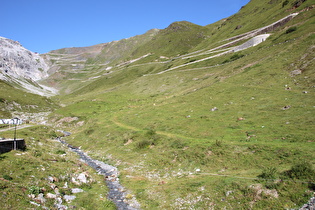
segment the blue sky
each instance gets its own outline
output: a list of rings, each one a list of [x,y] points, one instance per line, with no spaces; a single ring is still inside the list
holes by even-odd
[[[1,4],[0,17],[1,22],[0,27],[0,36],[18,41],[26,48],[34,52],[45,53],[49,51],[66,47],[83,47],[122,39],[142,34],[153,28],[164,29],[173,22],[185,20],[203,26],[213,23],[223,18],[228,17],[238,12],[241,7],[247,4],[251,0],[222,0],[218,1],[210,0],[196,0],[192,1],[184,0],[162,0],[156,1],[122,0],[38,0],[0,0]]]

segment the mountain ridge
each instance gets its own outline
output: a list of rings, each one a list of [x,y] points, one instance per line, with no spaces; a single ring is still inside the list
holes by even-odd
[[[242,7],[236,14],[212,24],[202,26],[186,21],[179,21],[172,23],[165,29],[151,29],[144,34],[116,41],[84,47],[79,47],[65,48],[54,50],[41,55],[41,58],[35,58],[42,61],[40,63],[48,63],[42,68],[47,75],[42,75],[43,83],[47,85],[41,87],[46,90],[48,86],[52,86],[58,89],[62,89],[63,78],[68,77],[65,75],[74,75],[76,71],[81,75],[83,69],[89,69],[89,65],[99,66],[94,70],[86,74],[94,75],[85,79],[96,78],[104,74],[108,74],[113,67],[119,64],[117,61],[122,58],[127,64],[129,60],[138,59],[149,53],[151,56],[143,60],[148,60],[149,58],[161,61],[178,56],[191,53],[195,50],[201,50],[209,40],[216,40],[212,38],[224,27],[232,20],[245,15],[252,15],[256,13],[247,10],[253,2],[249,2],[247,5]],[[289,6],[290,9],[286,9],[287,14],[293,10],[298,8],[303,4],[298,1],[290,4],[282,3],[278,1],[270,1],[268,4],[270,8],[275,8]],[[236,25],[232,33],[246,29],[244,25],[241,23]],[[73,63],[63,62],[62,67],[58,66],[58,62],[63,60],[62,56],[67,56],[64,61],[68,60]],[[212,32],[212,35],[209,34],[209,29],[218,25],[216,32]],[[50,89],[49,92],[44,94],[52,95],[56,94],[56,90]],[[71,89],[75,89],[76,85],[72,88],[66,88],[65,93],[70,93]],[[258,5],[255,1],[256,8],[262,8],[263,2]],[[65,64],[68,69],[74,69],[69,72],[62,70],[66,68]],[[277,13],[274,13],[271,19],[277,16]],[[306,5],[301,11],[308,8]],[[47,64],[50,66],[48,72],[47,69]],[[73,54],[73,58],[68,56]],[[57,81],[61,82],[59,86]],[[42,57],[46,60],[43,62]],[[264,31],[259,32],[264,34]],[[211,45],[217,42],[212,42]],[[27,86],[24,81],[24,86]],[[63,86],[70,86],[68,84]],[[276,26],[280,27],[281,25]]]
[[[251,30],[257,30],[277,22],[278,21],[282,23],[273,25],[277,27],[270,27],[259,33],[264,33],[275,30],[283,25],[293,17],[291,14],[294,14],[292,8],[296,11],[298,10],[302,11],[312,6],[312,4],[299,4],[299,7],[294,8],[295,2],[285,4],[280,1],[270,1],[266,4],[263,2],[258,3],[255,1],[249,3],[241,8],[236,14],[212,24],[204,26],[200,26],[196,24],[186,21],[179,21],[172,23],[164,29],[153,29],[144,34],[122,40],[96,45],[100,48],[104,47],[101,51],[94,54],[85,53],[79,53],[78,60],[82,60],[80,69],[89,69],[88,65],[94,65],[97,71],[89,71],[93,76],[86,78],[96,78],[102,75],[106,75],[112,71],[112,68],[119,64],[118,60],[121,59],[120,63],[128,63],[128,60],[132,60],[140,58],[149,53],[149,55],[137,63],[150,62],[165,62],[170,59],[196,51],[213,48],[215,44],[221,44],[219,39],[217,37],[228,36],[223,28],[227,29],[232,34],[228,37],[238,37],[246,29],[245,33]],[[268,19],[255,20],[264,23],[256,26],[254,24],[248,25],[248,21],[235,23],[239,18],[250,17],[270,10]],[[140,41],[131,41],[141,37],[147,37]],[[51,76],[52,80],[58,81],[58,74],[57,77]],[[263,8],[262,12],[260,9],[248,10],[248,8]],[[79,50],[80,48],[63,49],[64,50]],[[70,93],[72,88],[67,88],[67,93]],[[89,47],[84,47],[80,50],[91,48]],[[67,72],[62,71],[62,74],[67,74]],[[60,52],[60,49],[52,52]],[[66,86],[71,86],[68,82]],[[62,85],[57,89],[62,89]],[[49,56],[49,53],[43,56]],[[73,75],[74,70],[70,75]]]

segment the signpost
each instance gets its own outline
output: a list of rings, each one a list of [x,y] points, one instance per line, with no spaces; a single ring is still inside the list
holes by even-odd
[[[17,125],[22,124],[22,120],[16,117],[12,119],[0,119],[0,124],[10,124],[8,125],[13,124],[15,126],[14,131],[14,136],[13,149],[16,150],[17,148],[17,137],[16,139],[17,131]]]
[[[16,150],[17,149],[16,144],[16,135],[17,125],[19,121],[19,119],[18,118],[14,118],[12,119],[14,122],[15,127],[14,132],[14,150]]]

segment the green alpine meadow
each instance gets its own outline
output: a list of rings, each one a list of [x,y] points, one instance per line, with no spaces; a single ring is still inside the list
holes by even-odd
[[[118,180],[124,188],[125,202],[136,203],[136,209],[301,209],[315,194],[315,20],[315,2],[311,0],[252,0],[235,14],[212,24],[202,26],[186,21],[174,22],[164,29],[152,29],[144,34],[121,40],[87,47],[77,47],[54,50],[40,56],[49,64],[49,76],[38,83],[55,89],[59,92],[51,96],[44,96],[26,91],[18,82],[0,80],[0,118],[7,119],[18,116],[26,118],[28,122],[17,126],[17,136],[25,140],[26,150],[15,150],[0,154],[0,202],[3,209],[118,209],[117,204],[107,196],[110,190],[103,175],[92,168],[58,139],[62,139],[73,148],[78,148],[94,159],[116,167],[119,172]],[[0,124],[0,137],[4,139],[13,138],[14,127]],[[77,194],[73,188],[83,190]]]

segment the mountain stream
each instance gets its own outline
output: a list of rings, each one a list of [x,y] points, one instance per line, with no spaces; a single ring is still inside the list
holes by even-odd
[[[124,187],[120,185],[118,175],[119,177],[119,173],[116,167],[107,164],[101,161],[100,161],[93,159],[81,150],[67,143],[60,137],[56,139],[63,144],[65,144],[71,151],[75,152],[79,155],[81,160],[97,171],[97,172],[105,177],[106,184],[109,189],[108,196],[109,199],[114,202],[118,210],[136,210],[140,209],[140,205],[134,197],[131,199],[126,199],[126,191]],[[64,132],[63,130],[63,132],[66,136],[71,134],[68,132]]]

